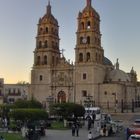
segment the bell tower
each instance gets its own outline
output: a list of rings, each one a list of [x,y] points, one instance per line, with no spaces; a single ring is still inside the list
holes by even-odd
[[[90,0],[86,0],[86,5],[82,12],[79,12],[77,20],[78,20],[78,26],[76,34],[76,38],[75,57],[75,88],[76,98],[77,102],[85,104],[83,103],[85,99],[84,97],[90,96],[92,101],[98,101],[99,97],[99,93],[98,88],[99,83],[103,83],[105,75],[104,58],[104,51],[101,45],[101,41],[100,24],[100,16],[92,6],[92,1]]]
[[[43,67],[52,67],[56,65],[57,65],[58,61],[60,57],[59,44],[59,34],[58,36],[59,28],[58,23],[57,21],[52,14],[51,9],[50,1],[49,1],[47,6],[45,15],[41,18],[39,20],[38,24],[38,28],[36,40],[36,47],[34,53],[34,67],[38,68]]]
[[[33,67],[31,71],[31,96],[32,96],[43,103],[43,105],[46,101],[47,96],[51,96],[52,90],[51,88],[52,84],[52,76],[53,71],[59,63],[61,56],[59,46],[59,40],[60,42],[59,35],[59,28],[57,19],[53,16],[51,9],[50,0],[46,8],[46,11],[43,17],[40,18],[37,27],[36,46],[34,52],[34,60]]]
[[[99,15],[92,6],[91,4],[91,0],[86,0],[86,7],[84,8],[82,12],[79,12],[78,19],[78,27],[76,35],[77,35],[77,39],[75,51],[76,59],[76,64],[81,64],[92,63],[103,64],[104,52],[103,48],[101,46],[101,41],[100,24],[100,17]]]

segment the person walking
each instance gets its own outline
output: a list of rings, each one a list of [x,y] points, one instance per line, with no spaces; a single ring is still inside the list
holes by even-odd
[[[91,131],[89,131],[88,136],[88,140],[93,140],[93,137]]]
[[[75,136],[75,124],[73,123],[71,128],[72,130],[72,136]]]
[[[88,130],[92,129],[91,128],[92,121],[91,118],[88,118]]]
[[[96,115],[94,111],[92,115],[92,120],[93,126],[94,128],[94,124],[96,117]]]
[[[77,137],[79,136],[79,125],[80,124],[76,123],[76,128],[75,126]]]

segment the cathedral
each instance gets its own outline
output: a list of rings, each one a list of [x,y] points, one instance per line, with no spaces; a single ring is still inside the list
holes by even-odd
[[[50,102],[53,103],[72,102],[84,105],[87,103],[91,103],[91,105],[95,106],[99,106],[105,108],[109,108],[120,107],[122,99],[124,103],[131,103],[131,101],[138,101],[140,96],[140,85],[137,79],[137,75],[133,68],[127,73],[119,69],[119,63],[118,58],[115,65],[106,57],[104,55],[104,50],[101,44],[100,20],[100,16],[96,10],[92,6],[92,0],[86,0],[86,4],[82,11],[78,13],[77,24],[76,39],[75,52],[75,62],[73,63],[66,59],[63,53],[60,49],[59,42],[60,42],[59,33],[59,25],[57,19],[52,15],[50,0],[48,3],[46,10],[46,12],[43,17],[39,19],[37,30],[36,42],[36,46],[34,52],[34,59],[33,66],[31,72],[31,76],[30,97],[33,97],[39,101],[43,104],[47,106]]]

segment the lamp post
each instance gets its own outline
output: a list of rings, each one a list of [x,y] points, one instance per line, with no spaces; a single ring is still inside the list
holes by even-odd
[[[87,98],[84,100],[85,105],[84,103],[84,106],[89,108],[89,107],[93,106],[93,103],[92,96],[89,95],[85,97]]]
[[[48,108],[49,110],[49,106],[53,103],[54,99],[54,97],[52,96],[48,96],[46,99],[46,100],[48,104]]]

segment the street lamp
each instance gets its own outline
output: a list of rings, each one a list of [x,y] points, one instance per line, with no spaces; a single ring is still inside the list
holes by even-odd
[[[54,97],[52,96],[48,96],[46,99],[46,100],[48,104],[48,109],[49,107],[53,102],[54,100]]]
[[[93,103],[92,96],[88,95],[87,97],[86,95],[86,100],[84,100],[84,104],[85,102],[84,106],[89,107],[93,106]]]

